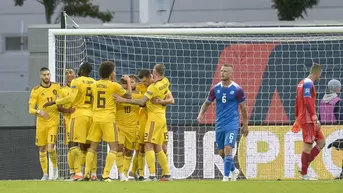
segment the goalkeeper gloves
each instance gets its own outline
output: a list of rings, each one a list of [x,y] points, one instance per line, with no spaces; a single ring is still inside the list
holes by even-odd
[[[301,129],[299,124],[296,120],[291,129],[291,131],[294,133],[298,133]]]

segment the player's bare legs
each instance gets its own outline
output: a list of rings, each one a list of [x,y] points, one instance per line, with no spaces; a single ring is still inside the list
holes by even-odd
[[[49,154],[50,160],[51,160],[53,169],[52,180],[57,180],[58,176],[57,159],[57,154],[55,148],[55,144],[50,144],[50,142],[47,146],[47,150]]]
[[[110,172],[114,163],[116,159],[117,152],[118,146],[118,142],[110,142],[108,143],[110,150],[106,157],[106,161],[102,177],[104,181],[111,181],[109,177]]]
[[[47,150],[47,146],[40,146],[38,147],[39,149],[39,159],[42,171],[43,172],[43,176],[41,180],[47,180],[49,179],[48,172],[48,167]]]
[[[124,145],[122,144],[118,144],[117,149],[116,159],[116,163],[118,170],[120,181],[127,181],[125,176],[124,173]]]
[[[85,171],[84,180],[87,181],[91,179],[91,180],[95,181],[96,179],[96,173],[95,175],[95,179],[93,176],[94,174],[90,171],[93,170],[94,164],[94,162],[97,162],[97,153],[96,151],[99,143],[97,142],[91,142],[88,149],[85,160]]]

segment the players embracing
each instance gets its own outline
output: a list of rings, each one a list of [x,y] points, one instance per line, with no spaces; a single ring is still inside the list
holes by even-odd
[[[116,115],[116,121],[119,132],[119,140],[117,158],[117,166],[119,173],[120,181],[128,181],[128,173],[131,163],[133,153],[136,148],[137,144],[137,137],[139,130],[139,116],[140,106],[131,104],[123,103],[117,103],[116,106],[117,110]],[[132,99],[138,99],[144,95],[136,90],[136,86],[138,78],[134,75],[130,75],[125,80],[126,74],[121,78],[120,83],[124,89],[128,90],[132,90]]]
[[[236,83],[232,80],[233,74],[233,65],[228,64],[224,64],[221,68],[220,74],[222,80],[211,89],[207,99],[202,105],[197,119],[200,123],[203,120],[204,114],[210,105],[214,102],[216,102],[216,122],[215,131],[217,148],[218,148],[220,156],[223,158],[224,164],[224,172],[223,181],[229,181],[230,172],[232,172],[231,181],[236,181],[239,173],[239,170],[235,168],[233,160],[233,148],[235,148],[236,140],[239,133],[240,124],[240,120],[239,107],[241,110],[243,121],[242,132],[244,136],[247,136],[249,132],[248,127],[248,112],[245,100],[245,95],[243,89]]]
[[[156,170],[155,165],[156,157],[164,173],[163,180],[171,180],[167,157],[163,151],[162,147],[164,140],[164,130],[166,122],[166,118],[165,105],[174,103],[174,100],[169,89],[169,83],[168,79],[164,77],[165,71],[165,66],[162,64],[155,64],[153,71],[153,82],[148,86],[147,90],[142,98],[138,99],[126,99],[117,95],[115,97],[118,102],[124,103],[135,104],[144,107],[146,104],[147,112],[147,120],[145,125],[144,140],[145,146],[144,144],[145,155],[146,161],[148,165],[150,175],[147,181],[156,181]]]

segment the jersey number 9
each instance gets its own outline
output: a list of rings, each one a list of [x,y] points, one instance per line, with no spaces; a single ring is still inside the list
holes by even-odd
[[[105,94],[105,91],[98,91],[97,96],[97,108],[105,108],[106,102],[106,98],[102,97],[103,94]]]
[[[91,90],[91,87],[87,87],[86,90],[86,95],[84,96],[86,96],[85,100],[85,104],[92,104],[92,100],[93,98]]]

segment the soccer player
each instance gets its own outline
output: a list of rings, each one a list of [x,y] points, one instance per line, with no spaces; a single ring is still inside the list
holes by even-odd
[[[119,133],[120,132],[115,122],[116,118],[116,104],[113,98],[113,94],[117,94],[124,97],[129,98],[131,97],[131,90],[130,79],[126,74],[122,78],[128,82],[128,90],[126,91],[119,83],[113,82],[115,79],[115,64],[110,61],[104,61],[99,68],[99,75],[101,78],[100,80],[95,82],[92,86],[92,92],[94,97],[93,108],[93,123],[87,137],[87,140],[91,141],[90,148],[89,148],[86,156],[85,175],[83,181],[88,181],[90,178],[89,174],[94,157],[97,148],[99,143],[101,142],[101,138],[108,143],[110,150],[107,155],[106,160],[105,166],[103,171],[102,180],[110,182],[111,180],[109,177],[110,172],[115,161],[118,147]]]
[[[62,113],[63,113],[65,134],[65,143],[67,146],[69,142],[70,132],[70,120],[71,120],[70,116],[73,111],[74,113],[74,109],[72,108],[71,107],[71,103],[67,103],[69,104],[62,105],[58,105],[58,111]],[[61,98],[66,97],[69,93],[71,89],[70,90],[71,81],[75,78],[75,74],[73,69],[71,68],[67,68],[65,71],[66,82],[66,86],[62,87],[61,90],[61,96],[58,96]],[[70,175],[71,178],[74,174],[74,168],[73,164],[74,160],[70,159],[70,153],[68,150],[68,153],[67,157]]]
[[[154,104],[155,102],[154,98],[159,98],[161,103],[165,103],[163,105],[175,103],[171,100],[164,100],[170,93],[168,86],[168,80],[164,76],[165,70],[165,66],[162,64],[155,64],[153,71],[153,75],[154,83],[149,86],[144,96],[140,99],[126,99],[115,94],[115,99],[119,102],[125,103],[136,104],[142,106],[147,106],[148,118],[145,127],[144,139],[145,145],[145,155],[147,164],[149,169],[150,175],[147,181],[157,181],[156,175],[155,162],[155,154],[161,167],[165,174],[165,179],[171,180],[170,172],[168,166],[168,161],[166,156],[162,149],[163,137],[163,129],[165,125],[166,121],[166,117],[165,108],[160,104]]]
[[[57,160],[57,155],[55,149],[55,145],[57,137],[58,132],[59,120],[59,113],[56,105],[44,109],[43,106],[46,102],[56,100],[58,95],[61,94],[60,85],[56,83],[50,82],[50,71],[47,67],[40,68],[40,75],[41,81],[40,85],[35,86],[31,91],[31,95],[29,101],[29,113],[37,115],[36,124],[36,145],[39,149],[39,159],[41,167],[43,172],[43,176],[41,180],[48,180],[48,165],[47,150],[48,152],[52,163],[53,169],[52,179],[55,180],[58,178]]]
[[[138,141],[138,145],[136,145],[135,154],[132,165],[132,170],[131,168],[130,176],[134,176],[136,179],[137,168],[138,170],[138,176],[139,174],[138,180],[143,182],[144,178],[145,157],[144,142],[144,137],[145,127],[147,119],[147,113],[146,106],[141,106],[139,113],[139,124]],[[149,70],[145,69],[141,69],[138,74],[138,78],[140,79],[140,83],[136,84],[136,89],[140,94],[144,95],[146,92],[148,87],[153,81],[152,75]]]
[[[316,92],[313,82],[319,80],[321,75],[322,69],[321,65],[317,64],[313,64],[310,70],[310,75],[306,78],[299,82],[297,86],[296,97],[295,113],[296,121],[295,126],[299,126],[301,128],[303,137],[303,151],[301,157],[302,169],[301,167],[302,180],[317,180],[311,177],[307,174],[308,170],[308,167],[310,164],[320,152],[325,145],[325,139],[320,129],[320,123],[317,117],[315,108]],[[317,144],[312,148],[314,142]],[[292,130],[294,131],[294,127]]]
[[[118,129],[120,130],[119,135],[119,140],[117,156],[117,167],[119,171],[120,177],[120,181],[129,181],[127,176],[131,163],[133,152],[136,148],[137,140],[137,134],[139,131],[139,113],[140,107],[139,105],[135,105],[123,103],[117,103],[116,108],[117,108],[116,117],[116,121]],[[143,95],[136,90],[137,79],[139,79],[134,75],[130,75],[131,86],[132,90],[132,99],[140,99]],[[128,90],[128,85],[126,80],[122,79],[120,81],[124,89]]]
[[[243,121],[242,131],[244,136],[247,136],[249,132],[248,127],[248,112],[247,107],[245,101],[245,97],[243,89],[236,83],[232,80],[233,74],[233,66],[229,64],[224,64],[221,68],[220,74],[222,80],[211,89],[207,99],[202,105],[197,119],[200,123],[203,119],[204,114],[212,102],[216,101],[216,142],[218,150],[220,155],[223,159],[224,163],[224,174],[223,181],[229,181],[230,171],[232,174],[231,181],[236,181],[238,176],[239,172],[234,166],[232,152],[235,145],[240,125],[240,120],[239,107],[241,110]]]
[[[92,65],[87,62],[83,62],[79,68],[79,77],[72,80],[71,85],[71,91],[67,96],[45,104],[44,107],[47,107],[55,104],[60,105],[71,103],[71,107],[76,110],[71,114],[70,131],[70,140],[68,144],[69,149],[70,153],[70,159],[74,159],[74,170],[75,174],[71,180],[75,181],[79,180],[83,178],[82,171],[82,166],[83,158],[81,150],[79,149],[79,145],[86,144],[86,138],[92,122],[92,105],[93,97],[91,87],[95,80],[89,76],[92,70]]]

